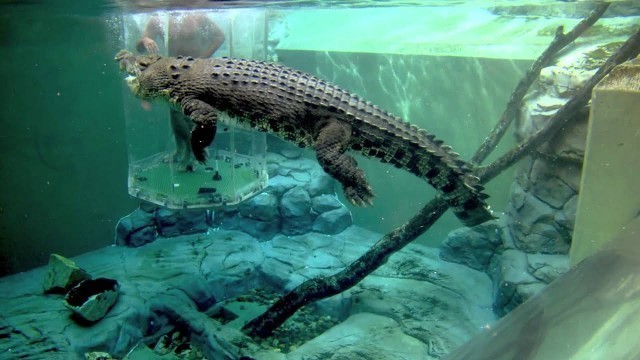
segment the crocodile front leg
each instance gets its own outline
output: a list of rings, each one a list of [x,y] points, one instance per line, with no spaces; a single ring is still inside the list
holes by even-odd
[[[201,100],[195,99],[187,99],[182,102],[182,107],[184,114],[190,117],[195,124],[195,126],[191,132],[191,146],[194,156],[199,162],[204,164],[206,161],[206,148],[213,142],[216,133],[217,115],[217,110],[207,103]]]
[[[358,206],[371,205],[374,196],[362,170],[358,167],[354,158],[344,153],[348,148],[351,136],[351,127],[334,119],[330,120],[320,125],[315,139],[314,146],[317,158],[324,171],[340,182],[343,187],[345,197],[352,203]]]
[[[182,171],[187,171],[191,165],[192,153],[190,144],[191,130],[193,127],[193,121],[178,110],[171,108],[170,113],[171,127],[174,137],[176,148],[174,153],[170,160],[174,164]]]

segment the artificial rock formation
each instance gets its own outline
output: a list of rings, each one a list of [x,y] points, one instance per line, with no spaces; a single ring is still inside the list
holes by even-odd
[[[534,253],[529,253],[518,248],[510,235],[504,219],[500,219],[472,228],[463,228],[452,231],[448,236],[440,250],[440,258],[446,261],[456,262],[486,273],[492,278],[494,293],[493,307],[496,315],[504,315],[540,290],[564,273],[569,270],[569,258],[565,255]]]
[[[575,219],[585,145],[588,115],[588,109],[574,114],[576,119],[562,131],[537,149],[533,154],[522,161],[511,188],[511,200],[506,209],[504,218],[472,228],[459,229],[450,233],[441,250],[440,256],[445,260],[461,263],[489,274],[494,284],[494,312],[501,317],[549,284],[570,268],[568,255]],[[525,99],[516,123],[515,133],[517,140],[521,141],[542,128],[553,116],[594,74],[602,59],[594,58],[594,54],[611,52],[616,47],[602,45],[596,47],[576,49],[557,60],[556,64],[542,69],[538,80]]]
[[[480,331],[482,327],[495,321],[491,308],[491,281],[486,274],[458,264],[439,261],[437,249],[413,243],[388,259],[387,263],[349,291],[313,305],[285,325],[289,329],[264,340],[252,339],[241,332],[240,327],[256,313],[275,301],[277,295],[289,291],[307,279],[319,276],[328,276],[345,268],[378,240],[381,235],[356,226],[351,226],[335,236],[311,232],[296,236],[276,235],[270,240],[258,239],[240,231],[219,229],[208,233],[162,238],[139,247],[110,246],[73,258],[76,262],[96,277],[116,278],[122,290],[115,304],[103,319],[89,327],[76,324],[58,298],[42,294],[40,284],[33,279],[41,279],[47,269],[41,268],[3,278],[0,287],[0,354],[10,350],[15,358],[78,358],[91,351],[105,352],[121,359],[135,347],[150,353],[150,349],[166,348],[166,339],[177,332],[208,359],[237,359],[241,358],[294,360],[318,357],[328,351],[350,359],[361,358],[361,354],[375,354],[384,359],[416,358],[437,360]],[[268,301],[256,302],[259,291]]]
[[[269,177],[269,187],[263,192],[234,207],[211,211],[202,209],[180,210],[171,210],[144,203],[130,214],[121,219],[117,227],[116,244],[137,247],[153,241],[158,237],[171,237],[206,232],[210,227],[242,231],[256,238],[267,240],[278,234],[290,235],[300,235],[311,232],[326,234],[338,234],[353,224],[351,212],[337,197],[335,191],[335,181],[321,169],[317,161],[303,157],[303,152],[296,148],[278,143],[274,148],[278,151],[267,154],[267,162]]]
[[[233,208],[217,211],[212,218],[211,226],[232,230],[241,230],[255,237],[265,240],[270,239],[277,234],[292,235],[299,235],[311,232],[330,234],[340,233],[353,223],[351,214],[347,207],[338,200],[335,190],[335,181],[321,169],[316,160],[305,158],[301,150],[280,144],[273,147],[279,152],[267,154],[267,164],[269,176],[269,186],[266,191]]]
[[[567,254],[569,250],[573,228],[585,145],[588,113],[576,114],[580,119],[538,149],[536,153],[524,160],[516,173],[516,177],[511,190],[511,200],[507,209],[509,230],[518,248],[528,253]],[[516,137],[520,140],[539,129],[566,102],[574,95],[575,90],[582,86],[593,74],[596,70],[581,68],[570,62],[578,55],[573,53],[562,59],[558,65],[548,67],[542,70],[539,80],[522,107],[519,120],[516,125]]]

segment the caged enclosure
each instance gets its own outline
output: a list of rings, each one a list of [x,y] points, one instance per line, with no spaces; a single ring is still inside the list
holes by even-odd
[[[2,4],[4,65],[20,71],[4,72],[2,120],[4,149],[0,211],[0,359],[633,359],[640,355],[634,335],[638,326],[638,219],[640,200],[636,195],[640,122],[640,7],[632,1],[365,1],[269,1],[127,2]]]
[[[218,133],[210,151],[211,161],[207,166],[201,167],[189,162],[190,144],[177,135],[167,138],[169,134],[189,133],[191,120],[185,119],[174,109],[169,111],[164,107],[147,105],[146,111],[132,96],[124,96],[129,158],[129,195],[171,209],[218,208],[236,205],[261,192],[267,187],[268,176],[266,165],[266,135],[249,129],[236,122],[233,118],[221,117],[224,129]],[[158,51],[165,55],[177,51],[169,46],[169,41],[182,41],[170,38],[172,28],[175,33],[194,31],[183,29],[188,27],[190,20],[196,18],[206,24],[204,19],[223,28],[235,27],[225,32],[237,34],[239,39],[223,42],[224,48],[217,51],[220,56],[224,50],[227,56],[240,56],[252,58],[264,58],[266,39],[266,18],[264,13],[244,10],[242,15],[232,17],[218,12],[174,12],[131,14],[122,17],[122,31],[119,36],[124,40],[123,48],[135,49],[139,40],[144,35],[156,36]],[[191,46],[200,48],[209,46],[205,38],[210,31],[197,29],[191,36],[198,38]],[[186,122],[185,129],[177,128],[183,120]],[[158,25],[160,32],[149,28],[153,25]],[[202,21],[195,17],[206,16]],[[181,49],[188,48],[183,42]]]

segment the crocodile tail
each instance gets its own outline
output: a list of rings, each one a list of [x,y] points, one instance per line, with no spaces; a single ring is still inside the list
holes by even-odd
[[[450,146],[444,144],[442,140],[436,139],[434,135],[407,123],[396,122],[395,133],[402,133],[402,139],[396,147],[400,149],[389,152],[389,156],[382,161],[388,161],[398,167],[402,167],[415,175],[424,179],[440,193],[454,213],[465,226],[474,226],[495,218],[485,201],[489,196],[482,192],[483,187],[479,185],[479,179],[473,175],[468,164],[459,158],[459,154],[453,152]]]
[[[471,175],[467,167],[442,167],[439,174],[436,178],[432,177],[433,172],[427,172],[424,177],[441,195],[446,201],[457,218],[466,226],[475,226],[490,220],[495,219],[488,205],[485,201],[489,196],[483,192],[483,187],[477,184],[478,178]]]
[[[458,219],[466,226],[474,226],[496,218],[492,213],[488,205],[485,201],[489,196],[482,192],[483,187],[479,185],[470,185],[466,179],[463,185],[468,188],[469,191],[460,192],[455,194],[451,197],[445,197],[450,205],[452,210]],[[472,178],[469,176],[465,178]]]
[[[386,118],[371,116],[372,121],[367,122],[363,121],[359,122],[369,126],[360,126],[359,130],[360,142],[352,146],[353,150],[360,151],[363,155],[404,169],[428,182],[446,201],[454,213],[465,226],[474,226],[495,218],[484,200],[489,197],[482,192],[483,188],[479,184],[479,179],[472,174],[470,166],[459,158],[459,154],[453,152],[450,146],[444,144],[442,140],[436,139],[434,135],[390,115],[383,113]]]
[[[434,136],[419,128],[419,142],[425,158],[430,159],[419,175],[434,187],[444,198],[458,219],[466,226],[474,226],[496,218],[485,201],[489,196],[481,191],[485,189],[479,184],[479,178],[473,175],[468,164],[459,158],[459,154],[452,151],[451,147],[445,144]]]
[[[375,158],[384,163],[389,163],[398,168],[402,168],[419,177],[424,179],[437,190],[464,225],[474,226],[495,218],[484,200],[489,196],[483,193],[477,177],[473,176],[469,165],[460,159],[458,154],[452,151],[451,147],[423,129],[401,119],[356,96],[343,91],[332,85],[330,93],[338,93],[340,99],[348,98],[348,102],[341,101],[333,104],[340,112],[345,113],[347,117],[354,117],[359,141],[353,144],[351,148],[362,153],[365,157]]]

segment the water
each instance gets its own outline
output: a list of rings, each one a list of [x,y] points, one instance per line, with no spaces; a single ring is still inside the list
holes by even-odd
[[[0,285],[15,292],[0,301],[3,310],[0,334],[11,328],[26,332],[12,316],[23,306],[20,294],[30,294],[44,302],[28,303],[27,313],[50,312],[51,319],[38,328],[43,343],[63,358],[91,350],[109,351],[120,357],[136,345],[142,334],[156,342],[164,330],[155,325],[120,328],[120,343],[106,335],[100,340],[82,340],[70,347],[64,337],[82,334],[61,305],[52,310],[44,304],[59,304],[56,295],[42,296],[41,282],[46,269],[29,270],[46,264],[51,253],[78,257],[78,264],[94,275],[118,279],[122,285],[120,300],[109,317],[89,328],[92,332],[115,321],[134,323],[121,308],[125,304],[139,310],[139,301],[156,297],[159,285],[189,293],[158,299],[157,309],[138,316],[157,323],[168,312],[159,308],[179,309],[198,298],[228,302],[225,307],[241,313],[312,276],[334,274],[385,234],[406,222],[437,193],[421,179],[368,158],[357,157],[376,195],[373,207],[363,209],[348,205],[339,186],[325,197],[314,191],[288,192],[292,182],[306,189],[321,177],[313,151],[301,151],[270,137],[267,141],[271,154],[266,157],[274,190],[237,209],[176,218],[162,210],[140,211],[125,219],[140,203],[127,192],[128,167],[146,151],[170,153],[174,148],[166,105],[153,103],[150,111],[130,94],[113,59],[118,49],[134,49],[152,10],[165,9],[172,13],[200,8],[225,31],[225,41],[215,55],[273,61],[321,77],[438,136],[468,160],[500,116],[516,84],[553,37],[556,26],[573,27],[593,4],[588,2],[438,1],[378,1],[196,2],[187,8],[176,2],[58,1],[3,4],[0,19],[2,58],[2,164],[0,202],[0,275],[29,272],[0,279]],[[495,258],[508,248],[512,261],[532,264],[539,252],[560,259],[551,267],[558,273],[566,272],[579,187],[581,160],[559,151],[508,170],[487,185],[490,205],[507,225],[486,228],[478,238],[458,230],[439,253],[448,233],[462,225],[449,212],[404,253],[392,256],[387,266],[345,295],[335,297],[318,308],[310,308],[264,346],[305,356],[320,355],[318,348],[340,337],[340,331],[369,333],[370,349],[382,343],[402,358],[439,358],[463,343],[551,280],[526,273],[510,294],[491,291],[498,284]],[[572,50],[623,41],[637,28],[639,9],[634,3],[616,2],[596,25]],[[0,358],[13,358],[9,348],[25,351],[24,339],[11,334]],[[526,98],[531,109],[548,100],[544,86]],[[514,145],[514,134],[509,132],[486,164]],[[313,336],[348,318],[347,326],[327,333],[328,338],[305,344]],[[388,328],[390,340],[411,342],[404,349],[385,343],[377,325]],[[546,114],[542,110],[529,126],[522,117],[517,122],[516,139]],[[225,317],[185,309],[185,321],[202,321],[198,316]],[[138,248],[110,247],[116,238],[117,244],[154,242]],[[172,235],[193,233],[182,238],[187,248],[178,247]],[[131,131],[136,121],[145,125],[136,138]],[[480,256],[465,251],[475,244],[484,251]],[[63,335],[52,335],[65,322]],[[296,338],[312,325],[318,329]],[[465,266],[443,261],[439,257],[469,265]],[[340,232],[351,220],[356,226]],[[188,309],[210,307],[199,303]],[[253,301],[235,301],[242,295]],[[14,283],[28,283],[24,290]]]

